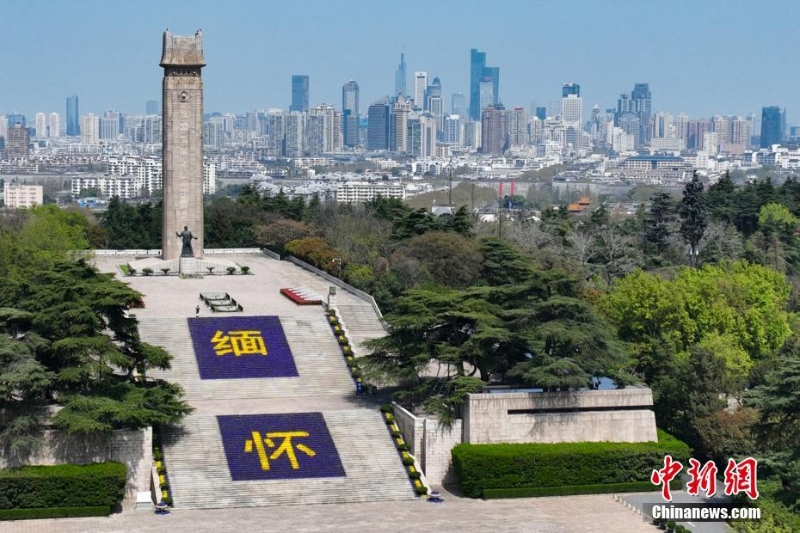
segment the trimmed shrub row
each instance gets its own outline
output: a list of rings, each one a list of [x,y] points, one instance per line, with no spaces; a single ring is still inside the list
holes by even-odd
[[[525,487],[502,489],[484,489],[482,495],[486,499],[515,498],[572,495],[617,493],[628,492],[643,492],[660,490],[660,487],[654,485],[649,482],[638,482],[580,485],[564,485],[545,487]],[[669,484],[673,490],[679,490],[681,486],[681,480],[674,480]]]
[[[690,448],[685,444],[659,429],[658,442],[630,443],[591,442],[546,444],[461,444],[453,448],[452,453],[454,470],[465,493],[472,497],[481,497],[486,489],[509,489],[534,487],[577,486],[642,482],[649,480],[652,470],[663,467],[663,457],[668,454],[685,464],[690,456]]]
[[[122,501],[125,492],[126,476],[126,466],[120,463],[111,461],[102,463],[78,465],[30,466],[0,470],[0,509],[28,509],[84,507],[106,507],[113,508]]]
[[[23,509],[12,509],[0,510],[0,521],[36,519],[78,517],[88,517],[109,516],[111,511],[111,507],[99,506],[94,506],[90,507],[69,507],[47,508]]]

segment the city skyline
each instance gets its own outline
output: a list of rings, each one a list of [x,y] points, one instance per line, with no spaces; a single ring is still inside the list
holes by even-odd
[[[368,105],[393,92],[399,56],[404,53],[407,72],[423,71],[441,80],[445,101],[454,93],[470,94],[470,49],[485,51],[489,64],[503,71],[499,99],[507,108],[518,106],[529,108],[533,100],[546,107],[558,97],[564,82],[581,84],[585,111],[597,104],[603,109],[614,107],[619,95],[638,83],[648,83],[653,93],[652,109],[698,117],[758,113],[763,106],[787,108],[787,122],[792,125],[798,97],[783,90],[797,83],[800,51],[788,46],[794,28],[784,19],[763,21],[741,2],[675,3],[641,14],[628,2],[625,16],[588,3],[584,7],[508,2],[497,10],[497,25],[486,24],[479,8],[446,1],[430,7],[421,19],[362,2],[347,3],[355,10],[370,8],[370,25],[350,35],[313,29],[336,26],[345,16],[334,6],[316,6],[311,14],[303,13],[304,5],[282,4],[271,9],[248,1],[223,8],[209,2],[173,2],[165,6],[146,1],[132,5],[109,6],[95,1],[64,5],[34,2],[0,6],[0,16],[16,21],[0,38],[1,47],[25,52],[7,55],[7,68],[19,82],[0,87],[0,113],[20,112],[30,119],[38,112],[65,114],[64,99],[71,94],[79,95],[81,115],[112,109],[139,114],[146,101],[159,95],[158,51],[153,38],[178,21],[194,21],[192,28],[172,28],[183,33],[203,28],[209,50],[206,111],[239,112],[255,109],[289,108],[291,75],[301,72],[310,77],[310,107],[326,102],[338,103],[343,82],[356,79],[361,89],[362,115]],[[306,19],[300,34],[292,24],[257,24],[275,12],[287,19],[302,14]],[[675,31],[659,35],[651,30],[654,20],[681,33],[695,33],[699,39],[680,39]],[[738,38],[714,39],[715,31],[739,28]],[[113,75],[103,64],[125,63],[125,75]],[[426,31],[445,20],[453,22],[454,31]],[[292,54],[266,53],[292,42]],[[608,31],[603,21],[619,25],[625,31]],[[575,39],[558,38],[568,31],[577,35]],[[124,19],[125,25],[108,23]]]

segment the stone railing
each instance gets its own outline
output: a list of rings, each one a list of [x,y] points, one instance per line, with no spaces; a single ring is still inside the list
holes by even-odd
[[[115,250],[101,250],[88,250],[88,252],[98,256],[141,256],[156,257],[161,255],[162,249],[137,249]],[[263,251],[258,248],[226,248],[222,249],[203,249],[204,255],[239,255],[243,254],[256,255],[260,255]]]
[[[383,316],[378,305],[372,296],[346,283],[340,279],[297,258],[289,255],[284,258],[284,260],[291,262],[298,266],[315,274],[338,286],[357,297],[370,303],[382,324],[386,327],[383,320]]]

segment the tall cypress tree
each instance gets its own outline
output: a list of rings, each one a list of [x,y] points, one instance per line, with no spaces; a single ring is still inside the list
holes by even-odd
[[[707,216],[707,208],[704,193],[704,186],[699,179],[695,170],[692,180],[685,187],[683,197],[678,209],[679,215],[681,219],[680,232],[683,239],[689,246],[690,250],[689,264],[696,267],[697,259],[697,247],[704,234],[708,223]]]

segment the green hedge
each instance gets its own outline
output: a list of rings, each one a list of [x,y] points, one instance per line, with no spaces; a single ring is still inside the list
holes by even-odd
[[[106,507],[113,508],[122,501],[125,492],[126,478],[126,466],[115,461],[95,464],[81,465],[30,466],[0,470],[0,509],[27,509],[83,507]]]
[[[629,483],[648,481],[652,470],[663,466],[663,458],[667,453],[686,465],[690,454],[690,447],[665,432],[658,430],[658,442],[632,443],[590,442],[546,444],[461,444],[453,448],[452,453],[454,470],[465,493],[472,497],[481,497],[485,489],[501,489]]]
[[[48,508],[26,509],[12,509],[0,510],[0,521],[54,518],[82,517],[109,516],[111,511],[110,507],[100,506],[92,507],[66,507]]]
[[[585,485],[564,485],[544,487],[525,487],[502,489],[484,489],[483,498],[490,499],[536,497],[551,496],[618,493],[629,492],[643,492],[660,490],[660,487],[648,482],[641,482],[616,483]],[[681,480],[673,480],[670,484],[672,490],[681,490]]]

